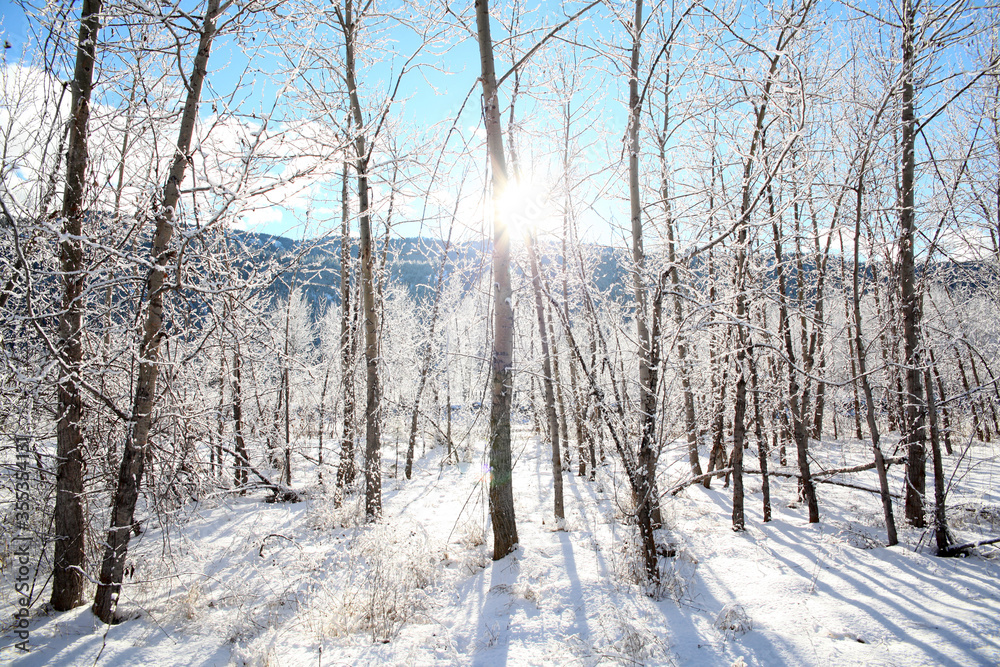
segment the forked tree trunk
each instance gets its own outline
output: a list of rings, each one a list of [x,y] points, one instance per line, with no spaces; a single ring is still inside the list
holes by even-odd
[[[359,237],[362,302],[364,321],[366,376],[366,395],[365,418],[366,430],[364,466],[366,520],[370,522],[379,521],[382,513],[381,490],[381,413],[381,389],[378,373],[379,314],[376,305],[373,244],[368,177],[370,154],[364,131],[365,125],[357,89],[355,51],[358,26],[353,13],[353,0],[345,0],[343,13],[339,16],[345,39],[345,76],[347,84],[353,124],[359,210]]]
[[[177,147],[158,208],[154,211],[155,226],[151,250],[151,267],[148,273],[146,291],[149,300],[139,351],[139,367],[136,380],[132,417],[128,427],[117,486],[112,507],[111,518],[93,610],[104,623],[114,623],[130,536],[134,522],[134,513],[148,452],[148,446],[159,368],[159,346],[164,334],[163,309],[167,263],[171,258],[169,247],[173,232],[173,219],[180,197],[180,189],[190,157],[190,149],[212,42],[215,36],[220,0],[209,0],[206,8],[197,52],[188,82],[188,92],[181,119]]]
[[[88,163],[88,128],[97,39],[100,28],[101,0],[83,0],[75,70],[72,85],[71,119],[65,190],[62,210],[63,232],[59,246],[63,288],[62,310],[59,320],[60,377],[58,387],[56,499],[54,513],[54,543],[51,603],[56,611],[66,611],[83,603],[85,553],[84,480],[83,398],[80,384],[83,361],[83,292],[85,281],[83,246],[84,195]]]

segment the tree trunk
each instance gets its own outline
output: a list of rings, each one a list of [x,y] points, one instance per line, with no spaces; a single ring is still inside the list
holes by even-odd
[[[282,362],[282,390],[284,397],[284,445],[283,482],[286,486],[291,487],[291,452],[290,429],[290,316],[292,300],[294,295],[294,280],[290,289],[286,306],[284,340],[284,352]]]
[[[66,168],[66,183],[62,210],[63,226],[59,247],[63,287],[63,300],[59,323],[60,378],[57,390],[58,402],[56,496],[54,514],[53,584],[50,601],[56,611],[65,611],[83,603],[86,527],[83,502],[85,461],[82,423],[84,407],[80,383],[83,366],[83,293],[86,276],[84,268],[83,243],[84,200],[88,163],[88,128],[97,39],[100,28],[101,0],[83,0],[76,61],[72,90],[70,137]]]
[[[510,239],[500,204],[507,182],[507,176],[494,63],[488,0],[477,0],[475,6],[481,64],[484,115],[492,178],[492,197],[494,228],[493,251],[494,311],[494,332],[491,365],[491,406],[489,431],[490,445],[490,483],[489,504],[494,536],[493,560],[498,560],[510,554],[517,546],[518,538],[513,501],[510,416],[512,396],[513,336],[514,323],[510,274]]]
[[[325,370],[320,399],[318,414],[318,446],[317,467],[318,481],[322,483],[323,477],[323,441],[325,429],[325,417],[326,399],[330,373],[330,362],[328,361]]]
[[[548,311],[547,327],[548,331],[548,347],[551,364],[552,379],[556,402],[560,432],[560,441],[564,449],[562,457],[568,470],[570,465],[571,457],[569,446],[569,435],[563,391],[563,384],[560,374],[558,344],[553,321],[555,317],[550,305],[546,305],[543,301],[542,307]]]
[[[539,264],[531,233],[525,236],[529,260],[543,363],[543,383],[545,407],[551,446],[551,457],[553,472],[554,504],[554,515],[557,520],[565,519],[564,507],[562,467],[560,449],[560,438],[562,434],[557,413],[553,379],[553,369],[550,357],[549,335],[552,329],[546,325],[545,311]]]
[[[934,496],[935,500],[934,521],[934,529],[937,552],[939,556],[946,554],[953,543],[947,524],[944,475],[937,420],[934,391],[930,370],[924,369],[924,380],[926,387],[927,404],[934,477]]]
[[[880,487],[880,493],[887,532],[888,546],[895,546],[898,542],[890,492],[888,484],[886,466],[879,439],[879,431],[875,416],[874,400],[866,368],[866,349],[863,341],[859,283],[861,223],[863,215],[863,190],[868,154],[866,151],[858,171],[859,175],[856,192],[853,267],[852,280],[854,342],[854,349],[857,354],[857,366],[858,374],[855,381],[860,380],[866,403],[866,417],[872,441],[872,445]]]
[[[903,0],[902,14],[903,24],[902,66],[903,72],[901,122],[902,126],[901,187],[899,254],[899,273],[903,334],[906,401],[905,405],[904,438],[907,448],[905,508],[907,522],[916,527],[924,527],[925,463],[925,412],[923,382],[921,376],[918,339],[921,322],[921,292],[916,289],[914,240],[915,234],[915,202],[914,193],[916,124],[914,106],[914,72],[915,64],[914,41],[916,8],[911,0]]]
[[[748,351],[748,362],[752,387],[754,410],[755,437],[758,448],[758,461],[762,477],[762,506],[763,522],[770,522],[772,513],[771,508],[767,450],[767,443],[763,433],[763,421],[760,403],[760,390],[755,355],[752,344]]]
[[[653,498],[657,458],[654,450],[656,418],[656,389],[657,375],[652,355],[652,342],[649,330],[649,306],[644,276],[645,258],[643,243],[642,205],[640,200],[639,171],[639,134],[641,123],[641,100],[639,96],[639,65],[643,20],[643,0],[635,0],[629,83],[629,190],[632,254],[633,290],[639,361],[639,392],[638,401],[639,437],[638,450],[639,474],[643,477],[636,501],[637,507],[648,505],[645,511],[640,511],[640,516],[648,516],[655,526],[661,523],[658,499]],[[649,578],[653,581],[659,575],[655,570],[655,545],[654,552],[646,558]],[[646,531],[646,527],[640,526],[641,531]]]
[[[242,394],[242,357],[237,336],[234,341],[233,358],[233,375],[232,384],[234,431],[234,447],[236,455],[234,459],[234,483],[237,488],[244,488],[248,483],[248,473],[249,459],[245,441]]]
[[[354,432],[355,393],[353,372],[355,344],[355,328],[351,318],[351,290],[350,279],[351,249],[348,190],[348,165],[345,160],[343,168],[341,196],[342,200],[342,215],[340,273],[341,317],[340,345],[342,386],[344,395],[343,408],[343,428],[341,440],[340,456],[336,484],[340,492],[352,486],[356,477],[354,446]]]
[[[380,415],[381,391],[378,373],[378,341],[379,329],[375,290],[373,243],[369,197],[368,170],[370,155],[364,131],[365,126],[357,88],[355,54],[357,27],[353,12],[353,0],[345,0],[344,11],[341,20],[346,46],[345,75],[348,88],[353,124],[359,210],[359,233],[362,303],[364,319],[366,374],[366,404],[365,409],[366,441],[364,463],[366,520],[372,522],[379,520],[382,514],[381,491],[381,470]]]
[[[938,371],[936,359],[932,348],[928,348],[931,365],[931,369],[936,382],[937,392],[937,399],[940,404],[940,408],[939,413],[941,417],[942,427],[941,431],[943,435],[945,450],[948,455],[952,455],[952,446],[950,434],[950,417],[948,408],[945,407],[946,397],[943,381]]]
[[[155,227],[151,250],[151,267],[148,273],[146,291],[149,301],[139,352],[139,368],[136,380],[132,417],[128,429],[117,486],[112,507],[111,520],[97,589],[92,611],[105,623],[114,622],[130,536],[133,526],[135,509],[145,464],[159,369],[159,346],[164,334],[163,309],[167,263],[171,258],[169,246],[173,233],[173,217],[180,198],[180,186],[190,159],[190,148],[211,47],[215,35],[220,0],[209,0],[206,8],[197,52],[188,82],[188,92],[181,120],[177,146],[159,207],[154,213]]]

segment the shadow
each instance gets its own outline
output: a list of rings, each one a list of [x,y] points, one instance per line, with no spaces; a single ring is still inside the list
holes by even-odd
[[[907,562],[908,556],[889,549],[879,549],[855,562],[839,559],[820,544],[810,544],[816,550],[810,551],[802,543],[802,535],[792,535],[792,527],[776,523],[764,529],[766,535],[786,549],[801,556],[806,563],[816,562],[815,575],[810,575],[808,566],[796,562],[775,551],[771,556],[791,570],[800,572],[803,580],[810,580],[814,593],[831,598],[853,609],[889,631],[900,641],[921,651],[927,659],[937,664],[956,664],[956,654],[960,662],[971,664],[984,664],[986,657],[975,652],[970,643],[971,637],[990,642],[973,624],[959,617],[955,612],[973,616],[985,625],[995,625],[998,603],[991,609],[978,610],[965,599],[960,598],[961,592],[950,589]],[[935,590],[933,596],[897,574],[900,570],[907,570],[917,581],[932,584]],[[1000,591],[995,588],[991,591],[980,591],[996,602]],[[941,650],[944,645],[954,650],[950,656]],[[900,624],[908,619],[907,628]],[[994,640],[993,646],[1000,648]]]
[[[519,547],[515,552],[500,560],[492,563],[489,589],[478,607],[481,611],[478,619],[476,640],[472,648],[474,652],[471,664],[478,667],[493,667],[507,664],[509,655],[510,633],[510,616],[508,612],[511,605],[511,591],[520,574],[518,558],[523,550]]]

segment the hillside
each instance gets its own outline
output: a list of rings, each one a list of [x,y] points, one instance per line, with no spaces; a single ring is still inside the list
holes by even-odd
[[[710,491],[697,485],[666,501],[659,588],[638,584],[640,565],[632,527],[621,523],[629,501],[614,464],[602,467],[595,482],[567,474],[567,518],[563,525],[552,520],[550,470],[543,442],[524,430],[516,436],[515,494],[521,545],[514,554],[493,563],[486,545],[482,443],[476,443],[461,464],[444,464],[440,447],[427,452],[410,483],[387,480],[383,523],[359,526],[354,499],[338,509],[312,475],[305,503],[265,504],[262,492],[245,498],[224,494],[185,506],[170,526],[151,524],[140,538],[122,610],[133,619],[111,628],[100,625],[86,608],[32,620],[32,654],[18,658],[8,646],[1,655],[13,665],[81,664],[94,665],[568,665],[985,665],[1000,662],[1000,564],[992,547],[970,558],[942,559],[930,556],[925,532],[906,530],[898,547],[882,547],[877,496],[823,484],[824,522],[810,526],[795,499],[794,481],[771,481],[776,513],[771,523],[761,523],[759,479],[748,487],[748,530],[741,534],[729,530],[730,494],[717,483]],[[961,538],[996,529],[999,468],[995,451],[977,453],[978,467],[950,459],[957,467],[953,519]],[[852,463],[868,457],[864,442],[823,442],[824,453]],[[873,485],[875,473],[867,472],[850,481]],[[667,486],[678,479],[668,472],[660,481]]]

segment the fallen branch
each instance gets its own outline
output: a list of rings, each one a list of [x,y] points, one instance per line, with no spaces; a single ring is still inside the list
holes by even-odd
[[[661,494],[661,497],[668,495],[674,496],[687,487],[699,483],[705,479],[713,476],[731,473],[734,468],[723,468],[690,479]],[[878,494],[879,490],[859,485],[827,479],[814,479],[816,483],[830,484]],[[768,475],[789,478],[800,478],[800,474],[777,471],[769,471]],[[827,476],[841,472],[853,472],[853,469],[843,469],[819,473]],[[760,470],[744,469],[743,473],[748,475],[761,474]],[[887,462],[898,463],[906,457],[899,457],[887,460]],[[858,469],[865,470],[872,468],[875,464],[867,464]],[[889,493],[892,497],[898,499],[902,497],[898,494]]]
[[[975,542],[971,542],[963,544],[950,546],[940,554],[941,556],[950,557],[958,555],[970,549],[991,544],[1000,543],[1000,537],[996,537]]]
[[[301,498],[298,493],[289,487],[279,484],[273,482],[257,470],[247,461],[234,451],[221,445],[216,445],[219,449],[233,456],[236,460],[241,462],[241,466],[245,468],[255,475],[262,483],[262,485],[272,491],[273,496],[268,502],[290,502],[294,503],[301,502]]]
[[[681,491],[689,486],[699,483],[714,476],[732,473],[734,469],[730,467],[716,470],[696,476],[684,482],[661,494],[661,498],[667,495],[675,496]]]
[[[877,464],[874,462],[855,466],[837,469],[823,470],[813,473],[813,477],[822,476],[830,476],[843,473],[848,473],[859,472],[875,468]],[[903,463],[907,460],[905,456],[899,456],[901,457],[886,458],[885,462],[886,466],[896,464]]]

